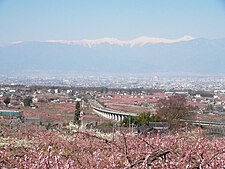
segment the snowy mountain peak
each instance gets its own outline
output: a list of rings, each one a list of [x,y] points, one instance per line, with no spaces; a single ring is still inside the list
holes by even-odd
[[[107,38],[101,38],[93,40],[84,39],[82,40],[69,40],[71,41],[65,40],[49,40],[46,42],[56,43],[70,44],[68,45],[76,44],[90,47],[95,47],[101,44],[106,43],[112,45],[127,46],[131,47],[138,46],[142,46],[149,43],[153,44],[158,43],[173,43],[187,41],[193,40],[194,38],[190,36],[187,35],[177,39],[171,39],[159,38],[142,36],[132,40],[118,40],[120,39],[105,37]]]

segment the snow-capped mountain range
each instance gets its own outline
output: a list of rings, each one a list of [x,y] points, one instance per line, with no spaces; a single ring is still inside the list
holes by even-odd
[[[93,40],[85,40],[87,39],[81,40],[49,40],[45,42],[57,43],[70,44],[70,45],[75,44],[91,47],[95,47],[101,44],[106,43],[112,45],[127,46],[131,47],[138,46],[142,46],[149,43],[153,44],[160,43],[174,43],[188,41],[195,39],[191,36],[189,36],[187,35],[177,39],[172,39],[158,38],[142,36],[132,40],[121,40],[114,38],[101,38]]]
[[[120,40],[113,38],[104,38],[93,40],[74,40],[70,41],[62,40],[35,41],[31,42],[15,42],[11,44],[3,46],[0,46],[0,74],[8,72],[19,72],[36,70],[47,71],[60,71],[93,72],[126,73],[140,73],[163,72],[173,72],[216,73],[225,73],[225,39],[216,39],[212,40],[200,38],[194,38],[190,36],[183,36],[183,37],[176,39],[153,38],[147,37],[142,37],[131,40]]]

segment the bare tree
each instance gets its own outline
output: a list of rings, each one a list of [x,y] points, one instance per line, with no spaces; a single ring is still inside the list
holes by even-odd
[[[168,97],[170,98],[160,99],[157,103],[157,114],[164,120],[168,122],[171,128],[176,128],[180,126],[180,119],[184,119],[191,116],[190,112],[191,108],[188,104],[187,106],[187,101],[185,97],[186,96],[179,95],[176,95],[172,96]]]

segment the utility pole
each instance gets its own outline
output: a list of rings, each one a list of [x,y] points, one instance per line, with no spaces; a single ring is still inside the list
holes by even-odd
[[[132,132],[133,134],[134,123],[131,124],[132,128]]]
[[[131,121],[129,116],[129,134],[131,130]]]
[[[115,135],[114,137],[115,131],[115,124],[113,124],[113,141],[114,143]]]
[[[24,112],[24,117],[25,129],[25,133],[27,133],[27,118]]]
[[[11,125],[12,121],[12,112],[10,112],[10,131],[12,128],[12,123]]]

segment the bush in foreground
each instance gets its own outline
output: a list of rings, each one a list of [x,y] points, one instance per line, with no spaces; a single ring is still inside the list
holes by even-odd
[[[142,113],[138,116],[128,116],[124,117],[123,121],[122,122],[123,125],[127,127],[132,124],[139,125],[147,125],[151,122],[157,122],[161,121],[160,117],[157,115],[155,115],[150,112],[145,112],[143,113]]]

